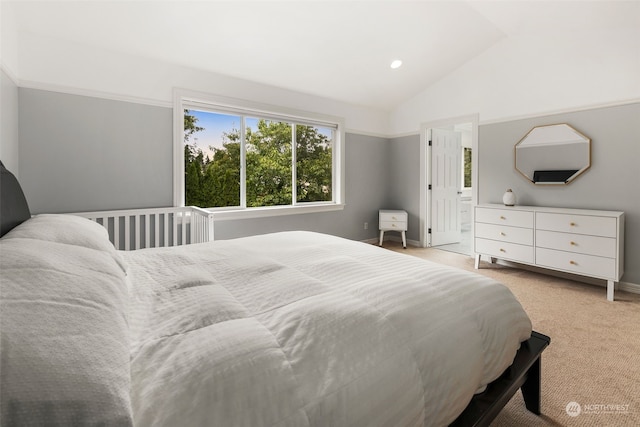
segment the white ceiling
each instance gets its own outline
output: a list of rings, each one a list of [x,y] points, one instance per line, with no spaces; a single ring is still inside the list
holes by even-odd
[[[355,1],[189,1],[4,1],[2,11],[10,11],[17,34],[25,33],[163,61],[374,108],[388,110],[409,99],[505,38],[553,33],[574,34],[579,31],[610,30],[640,26],[640,1]],[[395,71],[389,67],[390,61],[399,58],[404,65]]]

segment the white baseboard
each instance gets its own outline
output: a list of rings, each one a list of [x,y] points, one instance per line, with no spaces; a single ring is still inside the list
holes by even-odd
[[[390,241],[397,242],[401,243],[402,241],[401,235],[395,233],[393,234],[385,234],[383,241]],[[408,239],[406,240],[407,246],[411,246],[420,247],[420,245],[419,241]],[[369,239],[365,240],[365,242],[370,243],[377,243],[379,242],[379,238],[375,238],[373,239]]]
[[[638,284],[627,282],[619,282],[617,286],[618,290],[624,291],[637,294],[640,294],[640,284]]]
[[[378,238],[370,238],[372,239],[361,240],[361,242],[371,244],[376,244],[380,241],[379,240]]]
[[[497,259],[496,262],[498,264],[521,269],[557,277],[576,281],[606,288],[607,284],[607,280],[589,277],[558,271],[547,269],[540,267],[533,266]],[[617,290],[640,294],[640,284],[638,284],[627,282],[617,282],[615,288]]]

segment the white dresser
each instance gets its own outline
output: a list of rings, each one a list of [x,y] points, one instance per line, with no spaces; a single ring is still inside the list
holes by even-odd
[[[479,268],[481,255],[522,263],[575,274],[607,280],[607,299],[613,302],[615,282],[619,281],[623,274],[624,250],[624,212],[520,206],[510,207],[497,204],[487,204],[475,206],[475,223],[474,250],[476,254],[475,269]]]
[[[402,210],[379,210],[379,231],[380,229],[379,245],[381,246],[383,242],[384,231],[396,231],[401,232],[403,247],[406,248],[406,233],[408,226],[408,216],[406,211]]]

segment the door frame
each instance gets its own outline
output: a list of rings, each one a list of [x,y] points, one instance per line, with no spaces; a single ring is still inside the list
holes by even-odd
[[[431,128],[449,127],[462,123],[471,123],[472,131],[472,192],[471,233],[474,233],[473,227],[474,211],[478,198],[478,157],[479,152],[478,147],[478,136],[479,116],[476,112],[476,114],[422,123],[420,129],[420,186],[419,209],[420,247],[426,247],[430,246],[430,237],[428,231],[429,225],[431,222],[431,196],[428,190],[428,186],[431,182],[431,150],[428,145],[428,141]]]

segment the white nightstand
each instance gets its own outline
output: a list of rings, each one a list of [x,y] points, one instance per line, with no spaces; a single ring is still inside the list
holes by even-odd
[[[384,233],[386,231],[396,231],[401,232],[403,247],[406,248],[406,234],[408,222],[408,216],[406,211],[402,210],[379,210],[379,224],[380,236],[379,245],[382,246]]]

